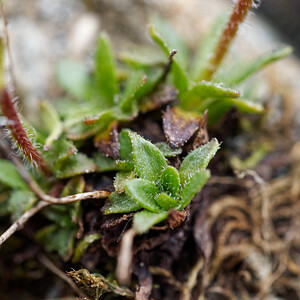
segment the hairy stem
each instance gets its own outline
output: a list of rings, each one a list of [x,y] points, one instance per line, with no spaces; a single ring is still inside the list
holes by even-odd
[[[236,5],[230,18],[222,34],[218,44],[214,52],[214,55],[209,63],[209,67],[205,70],[203,79],[209,81],[221,63],[228,50],[230,45],[236,34],[239,26],[242,23],[251,7],[253,0],[239,0]]]
[[[19,117],[7,88],[4,88],[1,94],[0,104],[2,111],[3,115],[9,120],[7,126],[10,130],[13,138],[16,142],[18,147],[22,152],[25,157],[31,164],[36,165],[37,168],[45,174],[48,175],[51,173],[49,168],[30,140],[27,133],[24,128],[19,118]]]

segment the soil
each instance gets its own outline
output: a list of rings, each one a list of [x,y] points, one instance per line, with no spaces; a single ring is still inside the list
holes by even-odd
[[[269,102],[270,110],[268,117],[244,116],[233,109],[214,127],[208,130],[209,138],[216,137],[222,142],[222,148],[209,165],[213,176],[187,209],[188,215],[181,225],[175,229],[167,228],[163,224],[134,239],[131,291],[137,291],[136,299],[185,299],[300,299],[299,281],[300,277],[300,190],[299,179],[300,173],[299,114],[299,103],[294,102],[298,97],[300,72],[299,62],[293,57],[264,72],[266,87],[262,88],[261,97]],[[53,61],[66,56],[85,60],[87,65],[91,65],[92,47],[100,27],[109,32],[116,50],[129,49],[135,44],[149,43],[146,37],[146,20],[149,13],[157,12],[169,19],[184,35],[192,48],[196,46],[194,39],[195,31],[201,36],[217,11],[209,1],[190,1],[189,5],[180,1],[160,3],[156,1],[99,1],[59,1],[54,5],[50,0],[28,1],[28,6],[18,5],[18,1],[8,3],[7,16],[13,27],[20,23],[12,36],[12,48],[21,42],[15,53],[16,66],[15,71],[23,97],[25,113],[35,107],[39,98],[54,98],[62,94],[54,79]],[[48,221],[41,215],[37,215],[28,222],[22,231],[18,232],[1,247],[0,270],[0,299],[74,299],[79,296],[65,280],[67,271],[84,269],[110,277],[114,271],[122,237],[131,224],[132,216],[105,217],[100,213],[103,203],[97,200],[82,202],[82,236],[91,233],[101,233],[102,239],[91,244],[78,264],[69,259],[63,261],[55,253],[47,252],[33,238],[34,232]],[[167,109],[163,108],[143,115],[127,126],[154,142],[165,141],[165,136],[162,126],[161,115]],[[270,151],[250,170],[236,172],[231,157],[238,156],[243,162],[249,155],[249,150],[267,143]],[[234,47],[233,53],[241,52],[251,44],[251,57],[257,55],[257,48],[262,48],[267,35],[270,49],[276,42],[270,36],[268,27],[256,38],[259,45],[251,43],[251,34],[240,48]],[[87,176],[85,178],[89,189],[102,188],[111,189],[115,172]],[[69,46],[78,43],[71,30],[85,17],[91,17],[84,23],[94,34],[85,45]],[[201,22],[193,10],[200,7],[211,8],[212,17],[204,17]],[[7,218],[1,218],[1,231],[8,227],[10,222]],[[56,42],[54,47],[45,36],[45,31]],[[193,143],[194,136],[184,147],[186,153]],[[104,294],[103,299],[123,299]],[[36,49],[32,59],[28,55],[31,49]],[[217,1],[215,6],[224,7],[224,3]],[[19,62],[23,54],[23,64]],[[20,26],[26,28],[22,32]],[[34,38],[29,37],[35,32]]]

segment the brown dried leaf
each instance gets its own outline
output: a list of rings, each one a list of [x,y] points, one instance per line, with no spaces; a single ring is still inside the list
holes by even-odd
[[[165,85],[163,85],[161,90],[160,90],[154,94],[150,97],[146,97],[143,101],[140,106],[140,111],[143,113],[154,110],[160,108],[177,100],[177,92],[174,88],[173,86]]]
[[[185,221],[189,214],[190,213],[184,210],[182,211],[178,211],[174,209],[173,209],[169,211],[168,217],[168,221],[171,229],[174,229],[178,227]]]
[[[94,139],[95,147],[97,147],[101,153],[108,157],[115,159],[117,159],[119,155],[119,151],[120,147],[118,139],[118,135],[117,126],[118,125],[117,121],[113,121],[110,125],[107,130],[98,134]]]
[[[110,228],[120,224],[125,221],[133,217],[134,213],[130,213],[132,214],[124,214],[123,216],[114,218],[108,220],[104,223],[101,225],[100,229],[102,230],[106,230]]]
[[[193,143],[193,149],[195,149],[209,142],[209,137],[207,129],[207,116],[208,110],[205,110],[205,111],[202,118],[200,122],[199,130],[197,135]]]
[[[195,113],[186,112],[177,107],[168,107],[166,111],[163,116],[163,127],[165,135],[170,146],[176,148],[184,145],[193,135],[199,127],[199,124],[201,120],[201,116]]]

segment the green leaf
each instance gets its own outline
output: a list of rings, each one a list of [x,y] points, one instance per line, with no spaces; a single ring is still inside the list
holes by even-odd
[[[222,99],[210,101],[206,102],[208,103],[203,103],[202,110],[208,109],[209,110],[208,117],[208,125],[210,126],[216,124],[225,114],[231,108],[235,106],[240,112],[247,113],[254,113],[256,114],[265,112],[263,106],[259,103],[247,100],[240,98],[236,99],[230,98],[226,98],[228,99]]]
[[[144,211],[139,212],[134,215],[133,223],[133,227],[137,233],[141,234],[146,232],[153,226],[159,223],[168,217],[168,212],[163,212],[155,213],[144,210]]]
[[[24,190],[20,191],[21,190],[15,190],[11,192],[8,202],[8,209],[11,215],[11,219],[13,222],[20,218],[23,213],[29,209],[35,204],[37,200],[35,196],[32,192]]]
[[[188,184],[190,179],[192,175],[201,170],[204,170],[207,166],[211,159],[213,158],[220,146],[219,141],[218,143],[217,139],[212,139],[210,142],[192,151],[186,156],[182,162],[179,170],[180,176],[180,180],[182,187],[184,187]]]
[[[90,159],[85,155],[81,153],[79,153],[69,157],[62,161],[57,163],[54,167],[55,174],[58,179],[59,177],[59,179],[72,177],[78,175],[91,173],[97,171],[97,166],[94,162],[94,161]]]
[[[178,61],[179,65],[183,67],[186,71],[189,61],[189,50],[186,45],[186,44],[182,39],[182,38],[175,30],[172,25],[165,20],[166,19],[161,18],[157,15],[151,16],[150,23],[154,24],[155,28],[160,34],[165,43],[165,44],[169,46],[169,48],[175,49],[178,51],[176,55],[176,60]]]
[[[135,96],[138,91],[145,85],[147,77],[146,77],[144,72],[140,70],[135,72],[131,72],[130,76],[126,83],[124,92],[120,99],[119,106],[122,112],[123,113],[129,115],[127,116],[132,116],[137,114],[138,110],[137,104],[137,100]]]
[[[72,261],[74,263],[79,262],[80,259],[89,246],[89,245],[98,240],[101,239],[102,235],[98,233],[94,233],[92,234],[86,235],[78,244],[75,249]]]
[[[82,120],[81,116],[81,120],[77,120],[77,122],[71,126],[70,122],[66,127],[68,139],[69,138],[72,140],[80,140],[85,139],[91,137],[104,130],[110,125],[110,123],[116,119],[115,113],[113,109],[109,110],[105,110],[95,115],[87,116]]]
[[[67,140],[65,137],[62,136],[52,144],[47,150],[46,146],[43,150],[43,156],[52,167],[54,168],[55,165],[57,165],[72,155],[78,152],[77,151],[77,150],[73,143]]]
[[[29,189],[28,187],[19,174],[12,163],[9,161],[4,159],[0,159],[0,182],[9,187],[17,189],[27,190]]]
[[[85,182],[83,177],[82,176],[78,176],[70,179],[64,187],[63,192],[62,190],[61,196],[63,197],[76,194],[79,193],[83,193],[85,188]]]
[[[110,158],[106,157],[100,153],[98,153],[94,155],[93,159],[97,166],[98,167],[97,171],[100,172],[106,172],[115,171],[118,169],[116,165],[114,160]]]
[[[177,148],[175,149],[171,148],[168,144],[164,142],[159,142],[161,143],[155,143],[155,146],[162,152],[164,156],[168,158],[169,157],[175,157],[181,154],[182,153],[182,149],[181,148]]]
[[[62,133],[63,129],[62,123],[55,109],[51,104],[49,101],[42,101],[40,106],[41,110],[41,118],[47,131],[48,135],[48,136],[45,142],[45,146],[49,147],[55,140],[57,140]]]
[[[115,162],[117,167],[120,171],[129,172],[129,171],[133,171],[135,166],[134,167],[134,163],[133,161],[123,160],[116,160]]]
[[[186,182],[184,183],[184,187],[181,192],[180,199],[181,197],[180,203],[177,209],[180,210],[184,209],[190,202],[193,198],[195,194],[199,192],[206,182],[210,177],[210,173],[209,170],[199,170],[194,173],[190,173],[190,177],[186,178]]]
[[[164,56],[158,48],[157,50],[147,47],[141,47],[137,45],[135,45],[134,49],[130,49],[130,51],[123,51],[118,54],[118,59],[122,62],[137,70],[146,69],[144,68],[161,66],[163,65],[165,61],[165,57]]]
[[[148,95],[152,93],[162,80],[163,70],[162,68],[144,68],[143,70],[145,74],[147,79],[145,84],[136,92],[135,97],[138,100],[142,99],[145,96],[150,96]]]
[[[191,76],[193,80],[198,81],[202,79],[205,70],[207,69],[211,59],[213,57],[215,49],[223,31],[223,29],[227,22],[228,18],[228,14],[222,14],[222,16],[218,18],[214,25],[208,34],[201,41],[197,51],[191,71]]]
[[[57,68],[57,78],[60,85],[71,95],[77,98],[82,99],[86,99],[90,98],[91,94],[91,83],[89,75],[85,67],[81,64],[77,62],[69,60],[65,60],[60,62]]]
[[[96,51],[95,58],[95,73],[96,87],[99,94],[102,98],[103,102],[103,106],[106,108],[110,107],[114,105],[114,98],[118,91],[117,81],[115,67],[115,62],[113,53],[109,39],[106,34],[102,34],[99,39]]]
[[[165,192],[168,192],[170,195],[171,196],[176,199],[178,196],[180,188],[180,179],[178,171],[173,167],[168,165],[162,173],[160,179],[160,185],[161,189]]]
[[[158,189],[154,183],[148,180],[137,178],[139,179],[134,179],[126,181],[125,189],[126,193],[131,197],[141,206],[146,209],[150,211],[157,212],[161,209],[160,208],[156,203],[155,199],[159,193]]]
[[[156,199],[157,204],[162,208],[167,211],[177,206],[178,205],[178,201],[173,198],[167,194],[165,193],[160,193]]]
[[[72,253],[75,239],[75,235],[77,230],[75,228],[65,227],[61,228],[56,224],[51,224],[39,230],[36,234],[36,239],[44,245],[44,249],[49,252],[55,251],[59,253],[62,258],[67,259]]]
[[[116,193],[118,192],[112,192],[110,196],[106,201],[104,206],[102,210],[105,215],[112,214],[121,213],[125,213],[139,210],[142,206],[131,198],[131,197],[124,193],[120,194]]]
[[[131,131],[127,129],[123,129],[119,134],[119,135],[120,152],[119,153],[120,159],[125,160],[133,160],[132,149],[132,145],[131,140],[129,134]]]
[[[171,71],[174,77],[174,85],[178,90],[180,96],[188,87],[189,83],[187,76],[185,72],[181,67],[178,62],[175,55],[173,58],[173,61],[171,67]],[[162,49],[168,59],[173,48],[169,48],[169,47],[165,42],[158,32],[155,30],[153,26],[149,26],[149,31],[150,35],[152,38],[157,44]]]
[[[292,53],[292,47],[288,46],[286,46],[274,51],[272,51],[263,55],[254,61],[245,66],[241,66],[239,65],[236,71],[232,74],[230,74],[226,73],[226,77],[221,78],[222,82],[227,83],[225,84],[233,85],[238,84],[245,80],[252,75],[271,63],[287,56]]]
[[[124,192],[125,188],[125,185],[127,181],[132,179],[135,178],[135,173],[132,171],[128,171],[130,172],[118,172],[115,177],[114,184],[114,185],[116,192],[120,193]]]
[[[130,132],[129,135],[132,143],[133,151],[133,157],[135,165],[135,169],[137,174],[140,178],[145,179],[152,181],[156,181],[162,170],[166,168],[167,164],[164,156],[160,150],[150,142],[146,140],[134,132]]]
[[[222,84],[205,81],[201,81],[200,83],[195,84],[190,88],[182,95],[180,104],[183,109],[195,111],[200,109],[204,99],[209,98],[236,98],[240,96],[240,93],[237,91],[229,88],[225,88]]]

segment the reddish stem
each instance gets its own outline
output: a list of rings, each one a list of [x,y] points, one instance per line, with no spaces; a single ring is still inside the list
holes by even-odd
[[[12,137],[14,138],[19,148],[22,152],[26,159],[31,163],[37,166],[37,168],[47,175],[51,173],[47,165],[30,140],[27,133],[22,125],[12,100],[6,88],[4,88],[1,94],[0,103],[3,115],[9,120],[7,127],[10,129]]]
[[[242,23],[251,7],[253,0],[239,0],[236,5],[230,18],[224,30],[217,46],[215,50],[214,55],[210,62],[209,66],[204,74],[204,80],[210,80],[217,69],[221,63],[224,57],[227,52],[230,45],[235,36],[239,26]]]

